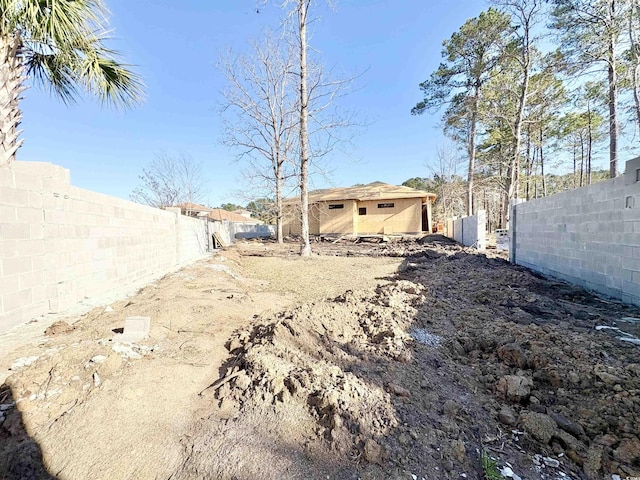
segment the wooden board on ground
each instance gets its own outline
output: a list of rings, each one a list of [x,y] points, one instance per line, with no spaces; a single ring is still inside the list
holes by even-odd
[[[224,240],[222,238],[218,232],[213,232],[214,246],[214,248],[218,248],[218,244],[221,247],[226,247],[228,246]]]

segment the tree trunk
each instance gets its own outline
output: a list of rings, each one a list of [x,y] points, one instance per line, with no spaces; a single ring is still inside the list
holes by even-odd
[[[544,167],[543,141],[543,131],[541,125],[540,130],[539,139],[540,143],[539,150],[539,154],[541,171],[542,193],[543,197],[546,197],[547,195],[546,181]]]
[[[518,198],[519,192],[520,149],[521,139],[521,133],[528,93],[530,72],[529,51],[529,33],[528,28],[525,28],[525,36],[523,48],[523,61],[522,65],[523,71],[523,78],[518,102],[518,110],[514,125],[514,148],[513,157],[511,163],[511,171],[509,193],[509,200]]]
[[[300,44],[300,159],[300,178],[301,212],[301,256],[311,256],[311,249],[309,235],[308,176],[309,151],[308,138],[308,102],[307,79],[307,13],[310,0],[299,0],[298,9],[298,17]]]
[[[0,167],[9,167],[15,159],[16,152],[23,143],[23,139],[17,140],[21,132],[18,128],[21,122],[22,113],[19,107],[20,95],[25,89],[24,84],[23,68],[19,58],[19,53],[21,46],[21,38],[19,34],[0,36]]]
[[[608,72],[609,94],[609,123],[610,145],[609,151],[610,155],[610,178],[616,178],[618,171],[618,153],[617,149],[618,137],[617,108],[617,78],[615,52],[616,44],[616,36],[613,27],[615,16],[615,0],[610,0],[610,7],[609,11],[611,26],[611,32],[609,33],[608,52]]]
[[[577,148],[575,142],[573,145],[573,187],[577,189],[577,182],[576,178],[577,168]]]
[[[586,175],[586,184],[589,185],[591,184],[591,170],[592,148],[593,139],[592,128],[592,117],[590,107],[590,103],[587,104],[588,124],[587,152]]]
[[[632,2],[629,12],[628,30],[630,45],[630,54],[632,62],[631,68],[632,86],[635,108],[636,124],[639,134],[640,132],[640,39],[636,37],[638,28],[636,24],[638,21],[636,14],[640,14],[640,4],[637,0]]]
[[[276,182],[275,186],[276,206],[276,240],[278,244],[283,244],[283,207],[282,200],[283,168],[282,161],[277,157],[277,163]]]
[[[635,106],[636,115],[636,119],[638,131],[640,134],[640,57],[636,60],[639,64],[633,68],[633,91]],[[636,47],[640,49],[640,46]]]
[[[531,149],[531,132],[530,126],[527,126],[526,133],[527,131],[526,144],[526,155],[525,170],[527,178],[526,177],[525,197],[528,202],[531,198],[531,184],[532,180],[533,164],[535,156],[535,150],[532,158]]]
[[[479,87],[476,85],[473,100],[470,129],[468,141],[468,154],[469,158],[467,188],[467,216],[473,216],[473,189],[475,165],[475,159],[476,151],[475,142],[477,123],[477,111],[479,100]]]
[[[580,181],[579,186],[583,188],[584,182],[584,156],[585,158],[584,151],[584,139],[582,133],[580,136],[581,147],[580,154]]]
[[[518,109],[514,124],[514,140],[513,155],[510,162],[508,181],[509,183],[507,191],[507,205],[513,199],[517,199],[519,195],[520,153],[521,135],[522,127],[527,100],[530,76],[530,26],[528,23],[523,26],[524,39],[523,37],[521,65],[523,74],[520,94],[518,100]],[[509,220],[509,210],[508,205],[506,209],[507,224]]]

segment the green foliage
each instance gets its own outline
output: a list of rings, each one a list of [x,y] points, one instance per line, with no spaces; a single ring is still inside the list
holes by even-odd
[[[427,179],[425,178],[418,177],[414,177],[409,179],[402,183],[402,186],[404,186],[420,190],[427,190]]]
[[[550,195],[579,187],[579,178],[572,173],[568,173],[560,175],[552,174],[546,176],[546,179],[548,195]],[[591,171],[591,178],[592,184],[607,180],[609,179],[609,174],[608,170]]]
[[[276,203],[272,199],[266,198],[261,198],[250,202],[247,204],[246,209],[250,211],[253,217],[261,220],[268,224],[276,224],[277,212]]]
[[[484,474],[484,480],[504,480],[504,478],[498,470],[496,462],[491,458],[484,449],[481,454],[481,461],[482,467]]]
[[[511,30],[509,16],[495,9],[490,8],[477,17],[469,20],[443,44],[442,57],[444,61],[430,77],[419,85],[424,97],[410,112],[415,115],[421,114],[431,110],[436,110],[449,103],[461,106],[468,103],[467,99],[473,95],[490,77],[493,70],[497,65],[505,49],[513,41],[510,37]]]
[[[551,27],[560,33],[560,48],[565,59],[565,66],[570,73],[580,72],[597,62],[602,62],[605,67],[610,62],[609,41],[617,43],[621,37],[626,19],[628,2],[622,1],[615,1],[615,8],[612,8],[612,0],[553,0],[553,8],[551,12]]]
[[[239,205],[232,203],[225,203],[218,207],[224,210],[229,211],[243,210],[245,208],[240,205]]]
[[[66,103],[74,101],[80,90],[95,94],[101,102],[120,107],[130,107],[140,102],[143,95],[143,84],[141,78],[130,70],[128,66],[118,61],[118,53],[106,47],[109,32],[106,26],[106,8],[101,0],[60,0],[56,2],[36,0],[0,0],[0,38],[5,41],[12,39],[19,41],[18,50],[3,61],[11,63],[17,55],[27,75],[37,83],[48,87]]]

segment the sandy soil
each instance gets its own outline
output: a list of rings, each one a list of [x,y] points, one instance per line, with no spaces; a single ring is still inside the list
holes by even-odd
[[[640,476],[640,346],[630,341],[638,336],[640,310],[593,296],[576,287],[543,278],[497,257],[467,251],[439,236],[383,244],[318,242],[313,259],[298,259],[296,245],[248,242],[169,276],[141,290],[135,297],[54,326],[44,343],[22,346],[0,362],[21,360],[0,391],[0,478],[218,478],[222,479],[283,478],[457,478],[592,479]],[[113,335],[129,315],[152,316],[151,338],[131,347],[113,342]]]
[[[1,412],[0,478],[47,478],[48,473],[60,479],[167,478],[183,460],[182,438],[200,407],[198,394],[215,380],[228,353],[224,346],[233,331],[249,323],[255,315],[284,308],[297,302],[334,295],[350,284],[366,288],[396,271],[402,259],[380,258],[375,260],[315,257],[311,259],[254,256],[265,252],[262,246],[248,244],[242,251],[250,257],[242,264],[239,249],[231,249],[184,269],[142,289],[133,297],[56,324],[44,338],[8,352],[0,361],[0,366],[10,368],[11,364],[33,362],[22,368],[15,366],[0,394],[0,403],[9,406],[15,401],[17,407]],[[148,315],[153,319],[150,338],[132,347],[113,342],[114,334],[123,327],[125,316]],[[333,281],[329,282],[322,276],[330,273]],[[278,250],[287,256],[288,248]],[[367,273],[353,275],[360,269]]]

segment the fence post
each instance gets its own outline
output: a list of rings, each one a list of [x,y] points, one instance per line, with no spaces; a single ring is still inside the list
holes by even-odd
[[[509,230],[509,258],[510,262],[516,264],[517,260],[516,250],[517,250],[516,244],[517,232],[517,206],[525,201],[522,199],[512,199],[510,201],[509,208],[510,210],[508,230]]]

